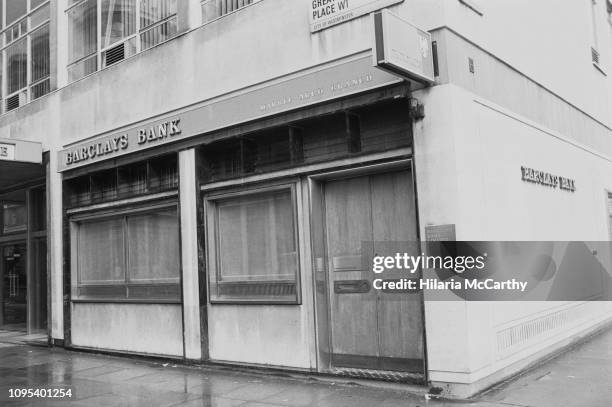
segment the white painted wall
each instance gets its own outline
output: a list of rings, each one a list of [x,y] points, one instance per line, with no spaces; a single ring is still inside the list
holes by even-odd
[[[473,0],[484,13],[480,16],[456,0],[444,0],[445,22],[448,26],[537,81],[607,124],[612,123],[612,81],[595,68],[591,61],[591,47],[595,44],[591,20],[591,0],[571,0],[567,1],[549,0]],[[596,4],[597,47],[601,55],[601,66],[608,75],[612,74],[612,29],[606,9],[606,1],[598,0]]]
[[[182,313],[180,305],[144,304],[116,304],[72,303],[71,308],[71,338],[73,346],[86,348],[168,356],[183,358],[183,336]]]
[[[423,230],[429,224],[456,223],[457,240],[487,240],[596,241],[608,239],[608,215],[605,203],[605,190],[612,189],[612,158],[586,149],[560,134],[453,85],[446,85],[418,92],[417,97],[425,103],[427,117],[416,125],[415,145],[420,220]],[[483,303],[443,302],[426,302],[427,349],[430,379],[445,388],[446,393],[464,396],[471,394],[506,377],[532,361],[585,334],[612,316],[612,303],[541,302]],[[519,342],[510,349],[500,348],[498,340],[503,331],[554,315],[560,315],[557,327]],[[540,169],[575,179],[577,190],[573,193],[547,188],[522,181],[520,169],[522,165]]]
[[[311,351],[313,345],[314,326],[310,323],[307,314],[313,311],[303,306],[285,305],[281,306],[245,305],[211,305],[209,309],[209,324],[210,358],[214,361],[255,364],[264,366],[285,367],[307,369],[314,368],[311,361]]]

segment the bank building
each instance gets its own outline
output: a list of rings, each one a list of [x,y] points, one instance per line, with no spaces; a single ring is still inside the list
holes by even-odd
[[[425,241],[429,234],[452,240],[612,240],[612,5],[606,0],[539,1],[531,2],[468,0],[351,0],[347,1],[267,0],[5,0],[1,2],[0,189],[0,327],[46,334],[52,347],[175,359],[180,362],[213,363],[433,386],[449,397],[467,397],[493,385],[606,326],[612,318],[610,302],[507,302],[429,301],[419,292],[392,302],[380,301],[387,293],[364,286],[360,259],[361,241]]]

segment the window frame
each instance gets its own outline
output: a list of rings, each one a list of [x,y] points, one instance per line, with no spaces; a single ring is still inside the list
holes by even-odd
[[[0,23],[0,69],[2,73],[0,100],[0,113],[6,113],[13,110],[41,97],[50,92],[50,82],[47,92],[33,99],[33,88],[47,81],[51,81],[51,70],[47,76],[32,81],[32,36],[38,31],[45,28],[49,29],[49,42],[51,34],[50,28],[51,14],[51,1],[47,0],[31,9],[31,0],[27,0],[26,13],[18,18],[9,25],[11,26],[6,26],[6,0],[4,0],[0,6],[2,7],[2,17]],[[25,41],[26,55],[26,85],[19,89],[9,93],[8,90],[8,71],[7,50],[21,40]],[[36,25],[32,25],[32,16],[47,7],[49,11],[49,17]],[[15,108],[7,109],[7,100],[20,94],[24,94],[24,100]],[[14,29],[16,26],[20,34],[7,42],[7,33]],[[21,28],[25,22],[25,32]]]
[[[0,200],[0,213],[2,217],[0,221],[2,225],[2,229],[0,231],[0,235],[5,235],[18,234],[27,232],[27,206],[25,201]],[[7,227],[4,219],[6,215],[7,207],[11,207],[16,208],[23,207],[25,214],[25,219],[23,224],[19,224],[11,227]]]
[[[96,4],[96,40],[95,51],[85,56],[73,60],[69,60],[65,67],[68,72],[68,83],[72,83],[115,64],[105,65],[104,60],[106,51],[126,43],[133,43],[134,49],[133,53],[126,53],[123,60],[127,59],[142,52],[155,47],[171,40],[179,35],[178,18],[178,2],[184,0],[176,0],[176,11],[172,14],[144,27],[141,26],[141,0],[135,0],[135,26],[134,33],[129,35],[106,46],[103,45],[102,14],[102,0],[95,0]],[[168,23],[174,19],[176,26],[176,33],[168,38],[152,46],[147,47],[143,47],[142,35],[149,31]],[[71,79],[71,68],[95,56],[96,63],[96,69],[92,72],[79,77],[75,79]],[[64,14],[68,20],[68,25],[70,25],[69,12],[87,2],[89,0],[73,0],[64,10]],[[70,28],[68,28],[68,36],[70,36]]]
[[[206,266],[208,289],[208,303],[212,305],[218,304],[251,305],[302,305],[302,263],[303,259],[300,235],[301,231],[300,222],[302,211],[299,179],[285,179],[263,185],[237,186],[221,190],[201,192],[205,214],[204,219]],[[248,196],[277,192],[278,191],[289,191],[291,196],[292,218],[294,226],[294,237],[296,256],[296,271],[294,280],[269,280],[232,282],[228,284],[246,286],[256,284],[267,284],[291,283],[295,284],[295,299],[275,298],[271,296],[251,297],[236,297],[223,296],[218,293],[218,288],[220,284],[219,277],[221,270],[219,266],[219,241],[218,202]]]
[[[134,207],[117,208],[112,206],[103,211],[98,211],[75,214],[68,219],[70,235],[70,274],[71,278],[70,291],[71,302],[92,303],[131,303],[178,304],[182,303],[182,269],[180,235],[180,209],[176,196],[172,199],[155,202],[147,202]],[[129,269],[129,241],[128,218],[132,216],[139,216],[164,211],[172,208],[176,212],[179,235],[178,266],[179,273],[176,282],[153,283],[130,282]],[[79,229],[81,224],[98,222],[120,218],[122,224],[124,261],[124,278],[121,283],[103,282],[92,284],[81,284],[79,268]],[[121,287],[125,292],[131,287],[140,287],[149,288],[162,286],[178,286],[178,295],[174,298],[144,297],[131,298],[124,296],[96,296],[78,295],[80,287],[116,287],[118,291]]]
[[[216,21],[220,19],[235,13],[241,11],[246,8],[254,5],[258,3],[263,0],[252,0],[251,3],[241,6],[231,11],[224,13],[226,14],[221,14],[211,19],[207,20],[205,19],[204,8],[206,3],[212,2],[217,0],[200,0],[200,14],[202,26]]]

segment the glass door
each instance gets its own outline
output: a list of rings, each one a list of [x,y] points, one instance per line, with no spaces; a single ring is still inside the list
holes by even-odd
[[[8,330],[19,330],[26,331],[27,311],[27,297],[26,244],[23,243],[5,245],[1,247],[2,279],[2,296],[1,300],[2,313],[1,328]]]

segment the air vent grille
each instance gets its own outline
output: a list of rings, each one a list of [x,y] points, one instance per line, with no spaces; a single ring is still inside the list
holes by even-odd
[[[124,43],[109,49],[105,53],[105,62],[104,66],[109,66],[125,59],[125,48]]]
[[[240,297],[257,297],[280,296],[295,296],[296,292],[296,284],[293,282],[282,283],[284,282],[262,282],[260,283],[250,283],[246,284],[242,283],[224,283],[219,285],[219,294],[223,296]]]
[[[17,94],[8,98],[6,102],[6,110],[9,111],[18,108],[20,105],[20,96],[21,95]]]
[[[600,55],[598,51],[594,48],[591,48],[592,58],[592,62],[596,64],[599,64],[600,62]]]

